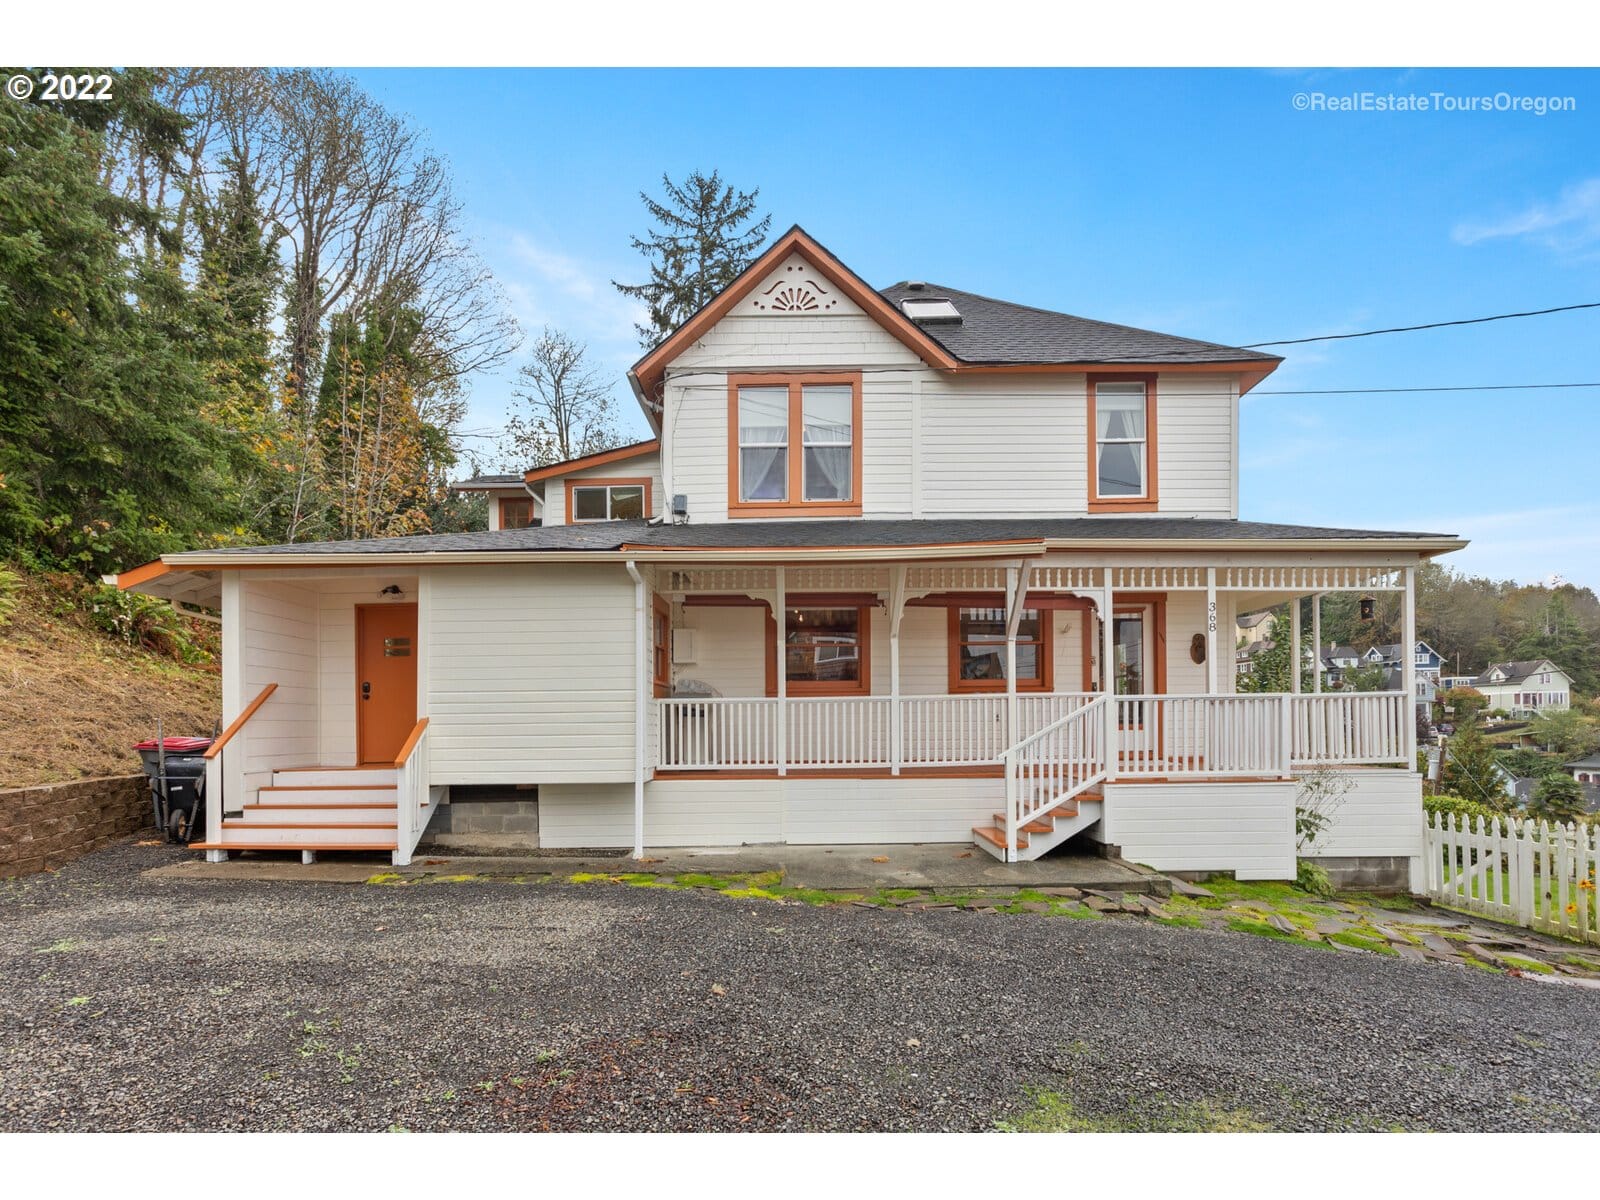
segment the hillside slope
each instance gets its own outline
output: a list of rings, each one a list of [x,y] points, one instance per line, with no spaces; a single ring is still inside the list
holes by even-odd
[[[0,624],[0,789],[138,771],[141,761],[131,745],[154,735],[159,716],[168,735],[209,735],[220,713],[220,678],[214,667],[187,666],[123,641],[98,629],[60,586],[47,578],[23,575],[9,619]]]

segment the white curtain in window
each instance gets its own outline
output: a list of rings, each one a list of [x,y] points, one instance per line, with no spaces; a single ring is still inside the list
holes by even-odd
[[[1141,382],[1113,382],[1098,384],[1096,388],[1097,494],[1102,497],[1141,496],[1145,494],[1146,386]]]
[[[853,432],[853,389],[847,385],[805,386],[802,390],[802,417],[804,449],[804,499],[811,501],[852,500]]]
[[[743,500],[786,500],[787,493],[788,389],[784,387],[740,388],[738,402],[740,461],[740,493]]]

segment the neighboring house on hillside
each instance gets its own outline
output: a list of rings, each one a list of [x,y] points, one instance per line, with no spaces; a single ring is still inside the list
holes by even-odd
[[[1240,616],[1236,623],[1240,648],[1245,648],[1268,640],[1273,624],[1274,610],[1269,609]]]
[[[1571,708],[1571,680],[1567,673],[1547,659],[1493,663],[1478,676],[1465,684],[1481,692],[1488,700],[1487,710],[1503,709],[1516,718],[1529,718],[1545,711],[1558,711]]]
[[[617,847],[966,841],[1003,860],[1031,859],[1079,834],[1160,869],[1294,878],[1296,771],[1342,772],[1351,788],[1315,850],[1331,865],[1420,870],[1422,825],[1409,658],[1393,693],[1235,695],[1230,659],[1236,615],[1326,592],[1395,592],[1411,632],[1417,565],[1465,544],[1455,535],[1290,525],[1239,520],[1239,400],[1279,364],[1270,354],[1110,324],[914,280],[876,291],[797,226],[783,235],[708,305],[637,363],[627,376],[657,442],[526,473],[542,524],[464,534],[193,551],[123,573],[119,587],[210,598],[221,610],[225,729],[208,771],[207,855],[247,848],[383,847],[407,862],[425,825],[463,788],[538,785],[538,838],[545,847]]]
[[[1591,813],[1600,811],[1600,752],[1565,764],[1563,769],[1575,779],[1584,789],[1584,801],[1586,809]]]

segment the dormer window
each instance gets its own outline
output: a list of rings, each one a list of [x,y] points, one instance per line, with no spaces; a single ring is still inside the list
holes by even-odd
[[[843,516],[861,514],[861,374],[729,376],[729,514],[736,517],[791,515]]]
[[[1155,437],[1155,375],[1092,375],[1088,377],[1089,451],[1089,508],[1090,512],[1157,511]]]

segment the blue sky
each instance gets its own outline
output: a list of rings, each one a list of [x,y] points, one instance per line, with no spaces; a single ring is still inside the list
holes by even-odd
[[[1235,345],[1600,301],[1600,72],[1552,70],[1158,71],[1080,70],[381,70],[355,72],[379,100],[414,117],[452,164],[474,239],[530,331],[547,322],[585,338],[597,363],[614,374],[631,432],[645,431],[621,376],[638,354],[631,307],[609,284],[643,274],[627,238],[645,227],[639,190],[657,191],[660,174],[715,168],[741,188],[759,187],[776,232],[798,221],[875,285],[914,277],[1036,305]],[[1461,532],[1476,544],[1446,561],[1471,572],[1533,581],[1555,574],[1600,589],[1600,498],[1595,490],[1600,390],[1295,397],[1263,394],[1277,390],[1600,382],[1600,309],[1479,326],[1283,348],[1287,362],[1246,400],[1242,420],[1242,516],[1251,519]],[[1575,112],[1298,111],[1295,95],[1468,96],[1573,96]],[[510,371],[473,381],[469,428],[493,432],[503,423]]]

